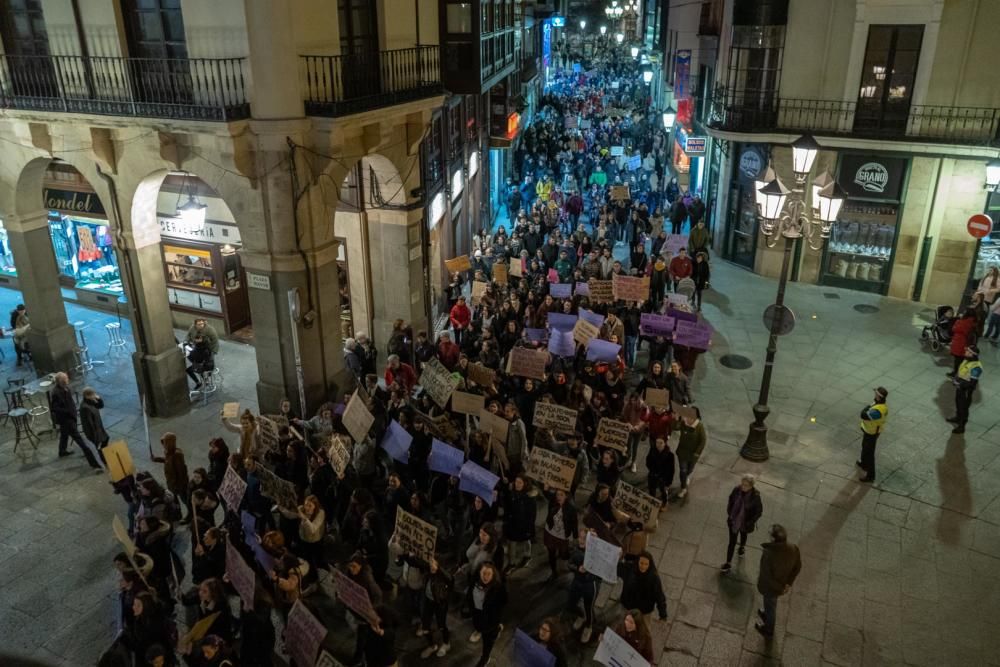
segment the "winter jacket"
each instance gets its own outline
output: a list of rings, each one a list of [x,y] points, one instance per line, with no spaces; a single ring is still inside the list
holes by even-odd
[[[756,488],[752,488],[747,497],[744,499],[745,505],[743,509],[743,524],[739,529],[749,534],[754,531],[757,523],[763,512],[762,500],[759,492]],[[743,493],[740,486],[736,486],[730,494],[727,504],[727,517],[731,515],[734,506],[739,497]]]
[[[620,602],[625,609],[637,609],[645,615],[649,614],[656,608],[661,619],[665,619],[667,615],[667,609],[666,600],[659,574],[653,564],[652,556],[645,552],[641,556],[649,559],[650,566],[645,573],[640,573],[638,569],[638,562],[621,562],[618,567],[618,575],[623,581]]]
[[[519,542],[532,540],[534,536],[537,507],[534,499],[524,492],[512,491],[509,495],[505,507],[504,521],[503,528],[505,538],[510,541]]]
[[[467,329],[471,321],[471,312],[467,305],[457,303],[451,309],[449,318],[453,328],[458,329]]]
[[[578,531],[578,517],[577,510],[568,497],[562,508],[563,522],[567,539],[573,540],[577,537]],[[553,493],[547,494],[548,506],[545,526],[551,528],[554,524],[554,517],[560,508],[557,504]]]
[[[188,472],[183,452],[178,449],[171,454],[165,455],[163,462],[165,479],[167,489],[176,494],[181,502],[186,502],[187,498]]]
[[[77,409],[72,392],[69,388],[56,384],[50,395],[50,405],[52,417],[57,424],[61,426],[65,424],[75,424],[77,420]]]
[[[975,333],[977,325],[977,320],[973,317],[963,317],[955,322],[952,328],[952,339],[949,347],[951,355],[964,357],[966,347],[971,344],[975,344]]]
[[[700,420],[692,427],[681,421],[680,430],[680,438],[676,448],[676,454],[679,462],[688,464],[696,462],[704,449],[707,440],[706,433],[703,422]]]
[[[687,257],[682,258],[677,256],[672,258],[669,264],[669,270],[672,277],[675,281],[691,276],[693,268],[691,260]]]
[[[761,545],[762,550],[757,587],[761,595],[778,596],[784,594],[785,587],[793,584],[801,569],[801,557],[797,546],[784,542],[769,542]]]
[[[707,286],[710,280],[710,270],[709,263],[706,261],[696,262],[693,263],[691,278],[695,281],[696,290],[704,290]]]
[[[104,407],[103,399],[84,399],[80,408],[80,419],[83,432],[89,441],[96,445],[101,446],[110,439],[104,427],[101,415],[99,411]]]
[[[645,461],[650,480],[656,480],[668,486],[672,484],[675,472],[675,458],[673,453],[667,445],[661,452],[655,445],[651,445]]]
[[[472,610],[474,628],[480,632],[487,632],[495,630],[500,624],[502,611],[507,602],[507,592],[498,572],[489,586],[487,588],[481,611],[476,609],[474,603],[474,589],[483,587],[477,571],[474,575],[475,583],[469,587],[466,596],[467,606]]]

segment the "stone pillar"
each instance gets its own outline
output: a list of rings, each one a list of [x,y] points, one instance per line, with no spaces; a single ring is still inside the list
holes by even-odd
[[[183,353],[175,340],[159,241],[145,243],[136,249],[133,234],[125,234],[126,247],[115,244],[130,310],[135,348],[133,364],[140,393],[146,397],[147,408],[152,416],[167,417],[184,413],[190,409],[188,379],[185,372],[186,365]]]
[[[337,243],[333,241],[319,249],[305,252],[309,262],[308,273],[300,253],[270,254],[241,251],[242,264],[247,272],[259,376],[257,391],[261,411],[276,410],[280,400],[287,397],[302,415],[311,416],[320,405],[344,390],[349,382],[344,371],[337,269]],[[298,290],[299,304],[298,321],[294,320],[289,305],[289,290]],[[306,405],[301,405],[299,386],[300,368]],[[296,362],[295,334],[298,338],[299,363]],[[309,284],[313,285],[310,308]]]
[[[76,341],[74,328],[68,323],[59,282],[59,274],[54,255],[46,210],[40,210],[30,214],[19,216],[6,216],[4,221],[18,273],[18,279],[31,326],[27,339],[30,346],[36,369],[42,373],[70,370],[75,365],[74,349]]]
[[[382,351],[388,341],[394,319],[402,319],[412,324],[414,331],[425,328],[429,331],[424,302],[425,296],[421,240],[422,210],[409,212],[384,209],[374,209],[367,212],[368,224],[370,232],[370,258],[372,275],[373,295],[372,313],[375,331],[370,332],[378,348]]]
[[[253,79],[252,84],[254,93],[251,102],[253,118],[259,120],[300,118],[304,115],[303,96],[299,89],[300,82],[298,49],[295,43],[291,18],[293,11],[291,0],[247,0],[245,6],[250,67]]]

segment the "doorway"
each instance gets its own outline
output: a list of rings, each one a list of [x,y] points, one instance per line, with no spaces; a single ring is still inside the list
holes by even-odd
[[[0,36],[3,42],[7,72],[13,94],[18,97],[50,99],[59,97],[59,90],[50,54],[48,37],[42,8],[40,0],[0,0]]]
[[[193,82],[189,66],[185,31],[180,0],[125,0],[124,6],[126,34],[131,58],[128,67],[135,99],[140,102],[188,105],[193,103]]]

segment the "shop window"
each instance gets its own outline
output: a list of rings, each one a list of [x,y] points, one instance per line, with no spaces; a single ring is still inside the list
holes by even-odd
[[[855,129],[859,131],[885,130],[902,131],[906,129],[924,29],[924,25],[870,25],[855,118]]]
[[[472,17],[472,3],[468,2],[452,2],[447,5],[446,12],[446,28],[448,33],[457,34],[466,34],[471,33],[473,28]]]
[[[194,287],[212,290],[216,290],[215,275],[211,253],[205,250],[169,245],[164,245],[163,249],[168,281],[173,284],[186,287]]]
[[[438,114],[431,120],[428,136],[423,140],[422,148],[424,159],[424,180],[426,189],[432,190],[442,182],[443,176],[442,133],[441,129],[442,119]]]
[[[78,288],[115,294],[123,293],[119,269],[108,222],[104,220],[80,218],[49,211],[49,230],[58,270]]]

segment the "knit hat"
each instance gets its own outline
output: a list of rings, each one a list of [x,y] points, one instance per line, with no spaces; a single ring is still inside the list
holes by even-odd
[[[875,389],[875,393],[877,397],[881,398],[881,400],[885,400],[887,398],[888,392],[885,388],[880,386]]]

